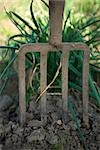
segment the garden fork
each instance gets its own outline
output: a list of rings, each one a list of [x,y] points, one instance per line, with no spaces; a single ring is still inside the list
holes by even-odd
[[[49,43],[32,43],[23,45],[20,49],[19,56],[19,98],[20,118],[20,123],[23,125],[25,123],[26,119],[26,113],[25,88],[25,57],[26,53],[31,52],[40,52],[40,87],[41,93],[46,89],[47,85],[47,55],[49,51],[56,52],[62,51],[62,56],[61,60],[62,66],[62,105],[63,111],[62,115],[63,121],[66,117],[66,116],[68,109],[68,105],[67,107],[68,101],[68,63],[69,55],[70,51],[74,50],[80,50],[84,51],[83,68],[83,80],[82,84],[83,110],[83,120],[86,125],[88,125],[88,97],[89,99],[88,92],[88,82],[89,62],[89,49],[87,45],[83,43],[77,43],[79,42],[74,43],[70,42],[71,43],[65,42],[63,44],[62,39],[62,28],[63,14],[65,2],[65,0],[49,0],[49,12],[50,26],[50,30]],[[45,122],[47,121],[46,106],[46,96],[47,92],[44,92],[40,99],[41,105],[41,122]]]

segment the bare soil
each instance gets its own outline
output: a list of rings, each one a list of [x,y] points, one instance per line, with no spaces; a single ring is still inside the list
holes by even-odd
[[[89,106],[89,128],[88,128],[83,124],[82,119],[82,102],[81,100],[77,100],[74,96],[69,96],[74,105],[74,109],[77,114],[78,122],[81,129],[82,134],[84,135],[84,139],[82,140],[78,131],[77,124],[73,121],[72,116],[72,115],[69,111],[67,116],[67,122],[65,125],[62,121],[61,117],[62,109],[61,105],[62,103],[61,96],[48,96],[47,103],[47,117],[48,117],[46,125],[42,126],[40,122],[40,105],[35,103],[35,99],[32,100],[28,106],[26,116],[27,116],[27,120],[24,126],[22,127],[20,126],[19,121],[19,109],[15,109],[17,105],[15,106],[13,102],[9,107],[1,111],[0,116],[0,144],[1,148],[0,150],[85,150],[83,149],[92,150],[99,150],[100,148],[100,119],[99,110],[95,105],[90,103]],[[0,100],[1,102],[4,98],[7,100],[11,101],[9,95],[8,97],[3,95],[4,96],[0,96]]]

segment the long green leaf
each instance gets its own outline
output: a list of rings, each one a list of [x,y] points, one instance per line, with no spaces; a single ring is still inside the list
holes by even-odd
[[[33,0],[31,1],[30,10],[32,19],[34,24],[37,29],[38,33],[40,33],[39,25],[38,24],[34,16],[33,9],[32,8],[33,4]]]
[[[9,68],[17,57],[19,55],[15,55],[12,59],[8,64],[4,70],[1,74],[0,76],[0,80],[2,80],[2,79],[6,73]]]
[[[48,9],[49,7],[49,5],[43,0],[41,0],[45,5]]]
[[[29,30],[30,28],[33,32],[35,30],[31,27],[33,26],[30,26],[28,22],[21,17],[16,13],[11,11],[10,13],[12,14],[18,19],[22,22],[25,24],[23,25],[27,25],[25,26],[29,27]]]

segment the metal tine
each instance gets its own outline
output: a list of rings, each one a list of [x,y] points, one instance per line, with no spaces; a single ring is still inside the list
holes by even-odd
[[[68,109],[68,66],[69,52],[68,50],[66,51],[63,50],[62,53],[62,60],[61,58],[62,62],[62,100],[63,114],[62,113],[63,116],[62,117],[64,122],[66,122]]]
[[[82,80],[83,82],[82,82],[82,100],[83,100],[83,121],[87,127],[89,126],[89,118],[88,118],[89,85],[88,85],[88,75],[89,75],[89,55],[90,55],[89,49],[88,46],[85,44],[84,43],[73,43],[73,44],[71,44],[69,43],[67,46],[66,43],[63,45],[63,51],[69,51],[68,54],[69,55],[69,52],[73,50],[76,51],[76,50],[82,50],[84,52],[84,58],[83,58],[83,73],[82,73],[82,78],[84,79]],[[68,56],[66,56],[67,55],[66,52],[63,52],[63,55],[62,56],[67,58],[67,60],[64,58],[63,59],[65,59],[65,61],[63,60],[63,63],[62,63],[62,83],[65,82],[65,85],[64,84],[62,85],[62,99],[63,99],[63,101],[64,101],[65,98],[65,105],[64,102],[63,102],[64,106],[63,106],[63,111],[65,110],[66,111],[67,108],[66,106],[66,103],[68,104],[68,101],[66,102],[66,100],[67,98],[66,97],[68,97],[68,93],[67,93],[68,89],[65,89],[68,88],[68,75],[67,75],[68,70],[66,69],[65,64],[66,62],[67,61],[67,63],[68,63]],[[66,79],[64,79],[64,76],[65,76],[64,74],[66,74]],[[68,68],[68,64],[67,64],[67,68]],[[64,73],[65,70],[67,71]],[[67,96],[66,96],[66,93],[67,93]],[[65,116],[64,118],[68,115]],[[65,85],[67,85],[67,87]],[[65,121],[66,121],[66,118]],[[64,91],[66,91],[64,92]],[[63,98],[63,97],[65,97]],[[67,81],[66,80],[67,80]],[[65,93],[65,94],[64,94]],[[64,95],[65,95],[65,96]],[[65,107],[65,108],[64,108]]]
[[[20,116],[20,121],[21,125],[25,125],[24,124],[26,120],[26,100],[25,95],[26,97],[25,92],[26,94],[25,87],[25,55],[22,54],[24,53],[19,53],[19,63],[18,68],[19,66],[18,70],[19,69],[18,73],[19,77],[19,102]]]
[[[42,51],[41,53],[40,64],[40,76],[41,74],[40,79],[40,84],[41,94],[43,92],[47,85],[47,52],[46,51]],[[46,123],[47,119],[46,112],[46,92],[42,95],[41,100],[41,121],[44,123]]]
[[[83,92],[82,90],[83,98],[83,121],[87,127],[88,126],[89,126],[88,109],[88,105],[89,97],[89,87],[88,83],[89,71],[89,53],[90,55],[89,50],[88,48],[87,51],[84,51],[84,55],[83,66],[83,86],[82,84],[83,88],[82,86]]]

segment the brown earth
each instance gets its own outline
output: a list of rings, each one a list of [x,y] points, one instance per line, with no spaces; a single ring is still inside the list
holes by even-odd
[[[42,126],[40,122],[40,105],[36,103],[35,104],[35,99],[32,100],[29,105],[27,109],[27,120],[24,126],[22,127],[20,126],[19,121],[19,110],[14,108],[14,103],[7,109],[2,112],[1,111],[0,124],[0,138],[1,150],[82,150],[87,148],[87,150],[99,150],[100,148],[100,110],[94,105],[90,103],[89,106],[89,128],[85,127],[82,121],[82,102],[74,97],[73,96],[69,96],[71,101],[74,105],[74,109],[77,114],[77,120],[80,127],[81,131],[84,136],[84,138],[82,141],[76,123],[72,120],[72,115],[69,111],[67,116],[67,122],[65,125],[62,121],[61,117],[62,109],[61,105],[62,103],[61,96],[48,96],[47,105],[47,114],[48,118],[47,120],[47,124],[46,124]]]

